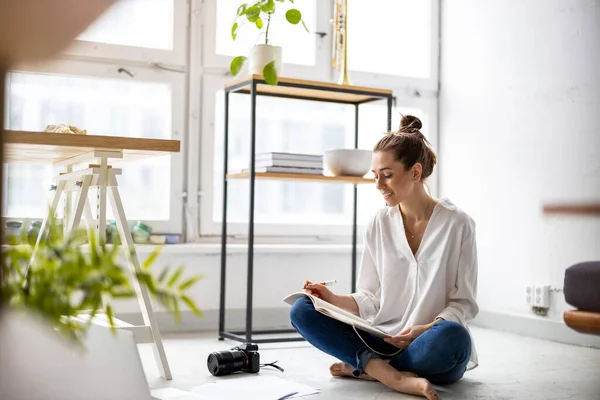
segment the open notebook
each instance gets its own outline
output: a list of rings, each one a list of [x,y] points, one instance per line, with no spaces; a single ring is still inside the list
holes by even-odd
[[[297,299],[303,296],[310,298],[313,303],[316,310],[329,317],[350,325],[356,328],[367,332],[381,338],[387,338],[392,336],[373,327],[365,320],[353,314],[310,294],[303,292],[296,292],[285,297],[284,300],[287,304],[293,305]]]

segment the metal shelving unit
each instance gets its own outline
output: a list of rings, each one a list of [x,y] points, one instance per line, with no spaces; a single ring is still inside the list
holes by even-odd
[[[357,260],[357,184],[370,183],[374,180],[358,177],[309,176],[298,174],[258,173],[255,170],[256,136],[256,96],[267,96],[347,104],[355,106],[355,135],[354,146],[358,149],[358,129],[359,105],[378,100],[387,100],[387,128],[391,131],[391,119],[393,95],[391,90],[379,89],[287,78],[280,78],[277,86],[268,85],[261,75],[251,75],[229,83],[225,87],[224,156],[221,247],[221,274],[219,328],[219,339],[230,339],[242,342],[265,343],[301,341],[303,337],[273,337],[258,339],[254,335],[288,334],[297,332],[292,329],[253,330],[254,247],[255,179],[300,180],[307,180],[353,184],[354,188],[352,239],[351,290],[355,292],[356,284]],[[227,260],[227,206],[228,192],[227,187],[229,179],[249,179],[250,185],[249,208],[246,312],[245,331],[227,331],[225,325],[226,264]],[[251,115],[250,130],[251,136],[249,173],[228,174],[229,106],[229,97],[230,93],[242,93],[251,95],[250,111]]]

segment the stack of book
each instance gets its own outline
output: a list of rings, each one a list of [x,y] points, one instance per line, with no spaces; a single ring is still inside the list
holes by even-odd
[[[306,174],[323,175],[323,155],[318,155],[276,152],[256,154],[255,167],[255,171],[259,173],[283,173]],[[245,168],[242,172],[249,172],[249,168]]]

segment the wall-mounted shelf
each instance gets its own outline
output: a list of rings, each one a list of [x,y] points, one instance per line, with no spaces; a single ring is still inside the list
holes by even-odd
[[[266,180],[285,180],[308,181],[313,181],[325,183],[340,183],[363,184],[370,184],[375,182],[375,179],[352,176],[334,176],[310,174],[284,173],[259,172],[255,172],[255,179]],[[251,175],[247,172],[242,173],[227,174],[227,179],[249,179]]]
[[[590,215],[600,216],[600,201],[595,203],[573,203],[569,204],[565,203],[547,204],[543,205],[543,210],[544,214],[554,214],[577,215]]]

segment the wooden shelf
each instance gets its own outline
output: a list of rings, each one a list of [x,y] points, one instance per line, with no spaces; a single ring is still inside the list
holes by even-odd
[[[315,181],[327,183],[340,183],[363,184],[375,183],[374,179],[361,177],[347,176],[336,176],[316,175],[306,174],[284,173],[268,173],[258,172],[254,175],[256,179],[265,180],[285,180],[308,181]],[[235,173],[226,175],[228,179],[249,179],[249,173]]]
[[[225,85],[225,89],[231,92],[235,92],[249,94],[252,83],[257,81],[257,95],[291,98],[341,103],[352,104],[359,104],[387,98],[392,96],[392,90],[348,85],[339,85],[334,83],[304,80],[280,77],[276,86],[266,84],[262,75],[249,75],[247,76],[230,82]]]
[[[557,214],[580,215],[591,215],[600,216],[600,201],[595,203],[584,203],[576,204],[578,203],[566,204],[544,204],[543,209],[544,214]]]
[[[154,139],[92,135],[79,135],[43,132],[18,131],[4,130],[3,134],[4,146],[4,162],[49,163],[61,162],[90,153],[96,150],[122,151],[124,160],[133,160],[180,152],[180,140]]]

